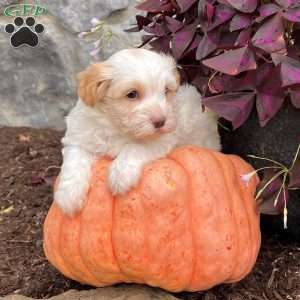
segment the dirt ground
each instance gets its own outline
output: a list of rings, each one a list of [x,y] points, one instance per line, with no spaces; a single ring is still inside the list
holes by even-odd
[[[62,133],[51,130],[36,130],[25,128],[0,128],[0,296],[15,293],[38,298],[46,298],[63,292],[71,288],[84,289],[88,288],[65,278],[56,271],[46,260],[42,248],[42,224],[52,200],[52,185],[54,177],[58,174],[61,162],[60,141]],[[240,283],[220,286],[203,293],[187,293],[175,294],[175,296],[185,299],[222,300],[239,300],[244,299],[267,300],[300,299],[300,246],[277,236],[264,233],[262,247],[256,267],[250,275]]]

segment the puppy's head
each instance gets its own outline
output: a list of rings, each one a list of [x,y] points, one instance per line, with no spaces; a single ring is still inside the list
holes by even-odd
[[[97,109],[104,111],[120,131],[137,139],[151,137],[174,130],[176,126],[175,104],[173,100],[179,86],[179,77],[174,59],[169,56],[142,49],[128,49],[120,51],[104,62],[93,64],[86,70],[79,74],[79,96],[86,104]]]

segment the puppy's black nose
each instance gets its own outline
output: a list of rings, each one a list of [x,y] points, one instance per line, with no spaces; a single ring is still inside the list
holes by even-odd
[[[154,121],[153,124],[156,129],[158,129],[164,126],[166,121],[165,117],[164,119],[163,117],[162,119]]]

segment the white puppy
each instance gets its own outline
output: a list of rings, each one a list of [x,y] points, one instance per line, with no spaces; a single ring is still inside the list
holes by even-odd
[[[127,49],[116,53],[106,61],[94,64],[79,74],[79,99],[76,105],[67,117],[67,130],[62,142],[64,146],[63,151],[63,164],[61,169],[60,180],[55,195],[55,200],[66,213],[71,215],[82,208],[89,184],[91,172],[91,167],[95,159],[105,155],[115,158],[109,170],[108,184],[113,194],[121,194],[125,193],[137,184],[143,168],[147,163],[165,156],[176,146],[190,144],[220,150],[220,142],[217,130],[217,119],[214,113],[206,109],[203,113],[201,105],[201,96],[193,86],[189,85],[179,86],[179,77],[174,59],[169,56],[142,49]]]

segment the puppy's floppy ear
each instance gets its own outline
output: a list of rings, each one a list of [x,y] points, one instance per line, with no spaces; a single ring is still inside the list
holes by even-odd
[[[91,65],[84,71],[79,73],[78,76],[79,83],[78,92],[79,96],[87,105],[92,107],[95,106],[96,102],[101,100],[105,95],[107,89],[109,85],[109,68],[107,62],[103,62],[101,63],[96,63]]]

